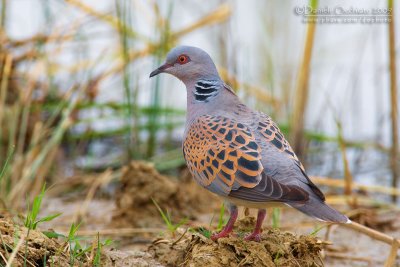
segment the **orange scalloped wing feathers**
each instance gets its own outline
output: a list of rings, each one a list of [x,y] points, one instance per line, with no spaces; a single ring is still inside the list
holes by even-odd
[[[219,116],[203,115],[196,119],[189,128],[183,143],[183,153],[189,169],[193,176],[202,186],[206,187],[210,186],[216,188],[218,192],[227,195],[232,189],[240,187],[253,188],[260,182],[263,169],[261,162],[261,152],[251,131],[244,125],[227,118]]]

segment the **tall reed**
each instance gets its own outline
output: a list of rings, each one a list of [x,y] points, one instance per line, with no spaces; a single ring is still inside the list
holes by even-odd
[[[316,24],[315,22],[310,22],[307,26],[307,31],[302,62],[298,74],[294,100],[294,107],[292,113],[290,126],[291,128],[291,137],[293,146],[295,151],[300,158],[303,156],[305,147],[304,140],[304,128],[306,111],[309,91],[309,85],[310,67],[313,48],[314,43],[314,39]],[[314,9],[318,7],[318,0],[310,0],[309,5]]]
[[[338,130],[338,140],[340,149],[342,156],[343,165],[344,173],[344,191],[345,195],[351,195],[353,190],[353,178],[352,174],[350,170],[349,163],[346,151],[346,143],[343,134],[343,130],[341,122],[337,119],[336,122]]]
[[[391,121],[391,135],[392,143],[390,157],[391,157],[390,162],[392,174],[392,186],[396,188],[398,187],[399,173],[399,144],[398,137],[399,133],[398,116],[398,100],[397,77],[396,54],[396,47],[395,42],[396,38],[395,33],[395,20],[394,7],[393,0],[388,0],[388,9],[392,11],[388,28],[388,33],[389,57],[390,81],[390,85]],[[392,198],[394,202],[398,199],[395,195]]]
[[[162,103],[160,95],[162,86],[158,80],[152,90],[151,99],[146,103],[138,102],[139,91],[143,91],[143,84],[139,84],[139,75],[149,75],[136,66],[145,58],[156,58],[155,66],[159,64],[167,51],[184,36],[197,30],[226,21],[230,17],[231,9],[227,3],[222,5],[176,30],[170,29],[174,1],[170,3],[166,13],[162,12],[158,3],[149,4],[151,17],[155,18],[154,35],[146,36],[136,30],[137,26],[133,17],[140,3],[125,1],[115,1],[113,12],[101,12],[79,0],[66,0],[64,8],[77,9],[83,15],[72,23],[59,26],[55,24],[55,16],[51,2],[47,2],[42,6],[43,30],[39,33],[22,39],[14,40],[6,33],[7,20],[11,19],[7,14],[6,10],[13,2],[1,0],[0,23],[2,27],[0,34],[2,39],[0,55],[0,122],[2,126],[0,130],[0,201],[11,207],[16,207],[28,197],[40,191],[44,182],[63,169],[66,161],[75,168],[76,159],[82,156],[86,159],[98,159],[90,144],[106,138],[116,143],[122,138],[126,142],[120,147],[127,152],[127,157],[119,158],[114,162],[108,162],[100,167],[114,166],[115,162],[121,164],[132,158],[149,158],[154,154],[160,143],[158,138],[160,131],[169,132],[184,123],[184,111],[175,107],[165,107]],[[89,57],[88,49],[92,36],[103,38],[101,34],[84,32],[94,23],[107,25],[107,29],[120,38],[113,43],[119,48],[107,49],[96,57]],[[122,77],[123,102],[98,102],[96,98],[99,90],[114,77]],[[174,158],[161,156],[162,160],[161,169],[182,164],[182,155],[174,150],[175,146],[163,147],[171,152]],[[99,124],[99,120],[123,121],[122,125],[97,130],[93,125]],[[59,60],[68,54],[73,60],[67,61]],[[64,157],[63,162],[58,162],[58,157]],[[68,90],[64,84],[71,85]],[[143,142],[143,138],[148,138],[147,142]]]

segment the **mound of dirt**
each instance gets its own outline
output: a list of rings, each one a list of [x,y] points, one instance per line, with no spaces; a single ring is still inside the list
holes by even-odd
[[[161,223],[162,219],[153,201],[154,200],[164,211],[168,210],[173,220],[191,219],[195,219],[199,213],[210,212],[218,208],[220,201],[209,192],[197,185],[191,178],[179,180],[177,178],[165,176],[158,173],[155,169],[152,164],[140,161],[134,161],[122,169],[121,186],[117,193],[116,202],[117,210],[113,217],[113,224],[120,227],[154,227],[156,223]]]
[[[16,255],[12,263],[12,266],[58,266],[62,267],[67,266],[71,266],[69,262],[69,256],[63,250],[63,245],[55,239],[49,238],[39,231],[33,230],[30,231],[28,236],[28,229],[24,227],[18,227],[9,220],[2,218],[0,220],[0,232],[1,236],[0,251],[1,256],[0,258],[0,262],[2,266],[6,265],[5,259],[9,260],[15,248],[18,247]],[[78,261],[72,266],[86,266],[79,263]]]
[[[102,265],[100,266],[107,267],[115,267],[119,266],[124,267],[164,267],[163,265],[153,259],[152,255],[146,252],[140,251],[128,251],[110,250],[108,251],[104,251],[102,255]]]
[[[310,236],[296,236],[290,233],[270,229],[263,232],[261,242],[245,241],[241,238],[237,237],[222,238],[215,242],[199,234],[186,235],[177,242],[165,239],[158,239],[149,247],[149,251],[157,261],[168,266],[206,266],[210,267],[229,266],[283,266],[287,267],[294,266],[324,266],[320,257],[320,252],[322,249],[322,243],[315,238]],[[248,217],[243,220],[239,221],[235,232],[241,237],[250,227],[254,226],[254,218]]]

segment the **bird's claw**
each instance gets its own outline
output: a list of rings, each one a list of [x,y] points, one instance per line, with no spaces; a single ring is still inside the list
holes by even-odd
[[[260,242],[261,240],[261,233],[254,233],[254,232],[250,234],[245,237],[244,240],[249,241],[253,241]]]
[[[215,241],[219,239],[219,238],[228,237],[229,237],[229,236],[231,232],[222,230],[221,232],[213,234],[211,237],[212,240]]]

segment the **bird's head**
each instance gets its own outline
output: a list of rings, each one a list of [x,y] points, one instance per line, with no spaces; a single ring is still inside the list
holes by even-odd
[[[218,80],[220,79],[216,68],[210,56],[206,52],[199,48],[190,46],[179,46],[172,49],[167,55],[166,62],[152,72],[151,71],[150,77],[156,76],[161,73],[168,73],[176,77],[184,82],[184,83],[201,79],[205,79]]]

